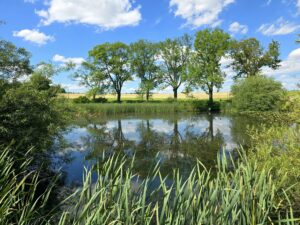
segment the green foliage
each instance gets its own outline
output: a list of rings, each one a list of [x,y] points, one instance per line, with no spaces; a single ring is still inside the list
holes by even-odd
[[[19,85],[21,86],[8,89],[4,94],[0,100],[0,145],[9,145],[13,141],[18,142],[19,148],[24,149],[34,146],[39,150],[43,150],[49,147],[50,140],[57,131],[59,126],[63,124],[63,114],[55,104],[55,99],[50,97],[48,92],[35,89],[27,85]]]
[[[121,100],[121,93],[124,82],[132,79],[132,76],[130,72],[130,51],[129,47],[125,44],[121,42],[117,42],[113,43],[105,43],[94,47],[89,53],[89,57],[90,57],[98,72],[102,73],[106,76],[109,81],[111,86],[117,94],[117,101],[120,102]]]
[[[282,104],[285,99],[286,93],[282,87],[281,83],[274,80],[274,79],[263,76],[259,76],[255,77],[250,77],[245,79],[239,80],[233,85],[231,91],[233,96],[232,101],[235,108],[240,111],[260,111],[279,110]]]
[[[278,126],[274,126],[270,128],[263,128],[259,130],[250,130],[250,134],[252,145],[250,153],[250,160],[257,163],[259,169],[264,168],[270,169],[273,176],[276,180],[278,187],[289,189],[288,194],[294,205],[294,208],[300,209],[300,182],[299,178],[300,164],[300,127]]]
[[[21,76],[27,75],[31,73],[32,72],[32,68],[30,65],[30,57],[31,57],[30,53],[23,48],[19,48],[10,42],[4,40],[0,40],[0,79],[2,79],[10,81],[14,81]]]
[[[209,96],[209,101],[211,105],[213,102],[213,94],[214,88],[219,89],[221,88],[224,81],[225,74],[221,71],[221,58],[225,56],[229,48],[231,40],[230,35],[219,29],[212,30],[206,29],[201,31],[197,32],[196,37],[195,44],[194,42],[195,51],[192,56],[190,66],[189,83],[196,88],[200,88],[206,92]]]
[[[108,99],[103,97],[100,97],[93,99],[92,102],[97,103],[105,103],[109,100]]]
[[[89,88],[88,95],[92,96],[93,99],[95,99],[97,94],[103,94],[108,88],[108,86],[106,82],[107,77],[105,75],[102,71],[98,69],[94,62],[87,61],[82,63],[80,67],[76,70],[73,76],[75,79],[79,79],[80,85],[82,85],[88,88]]]
[[[159,44],[161,60],[159,60],[159,64],[161,73],[162,82],[167,86],[173,87],[174,99],[177,99],[177,95],[178,89],[185,80],[186,80],[188,71],[188,65],[190,58],[191,51],[192,45],[191,37],[186,34],[179,38],[173,39],[168,39],[163,42]]]
[[[269,67],[272,69],[277,69],[280,65],[281,60],[279,58],[280,53],[279,52],[279,42],[273,41],[270,43],[267,51],[265,51],[258,40],[254,38],[249,38],[251,39],[247,39],[240,41],[233,41],[230,52],[230,56],[233,60],[230,65],[237,74],[236,74],[235,78],[244,77],[256,76],[260,74],[262,67]]]
[[[76,103],[90,103],[91,102],[89,98],[85,96],[80,96],[77,98],[73,99],[73,102]]]
[[[146,94],[146,99],[148,102],[150,95],[150,91],[156,88],[159,83],[159,68],[157,64],[157,57],[159,50],[157,44],[143,40],[139,40],[139,41],[134,43],[130,45],[131,51],[131,68],[133,72],[137,77],[141,79],[140,92]]]

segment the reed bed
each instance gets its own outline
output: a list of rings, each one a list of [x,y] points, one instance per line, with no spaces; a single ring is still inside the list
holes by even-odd
[[[209,112],[207,111],[219,112],[224,109],[227,102],[223,101],[219,102],[216,101],[212,107],[209,107],[207,101],[198,101],[187,101],[165,102],[142,102],[134,103],[136,102],[110,103],[99,103],[77,104],[71,104],[70,107],[78,116],[93,116],[130,114],[132,115],[149,114],[147,115],[159,114],[183,112]]]
[[[115,103],[109,103],[99,104],[95,103],[83,104],[79,104],[75,105],[76,111],[82,114],[95,115],[106,115],[129,114],[152,114],[167,113],[186,112],[190,112],[194,111],[193,105],[187,102],[180,102],[176,103],[121,103],[123,104]]]
[[[83,179],[83,185],[74,193],[62,201],[58,207],[62,208],[59,213],[53,210],[45,215],[42,210],[48,201],[52,190],[52,186],[39,196],[35,194],[38,183],[38,172],[33,172],[26,175],[25,171],[17,174],[13,167],[14,161],[7,153],[7,149],[0,156],[1,175],[0,186],[0,224],[52,224],[67,225],[125,224],[129,225],[134,224],[159,224],[164,225],[169,224],[188,225],[199,224],[275,224],[297,224],[298,220],[294,216],[292,207],[283,208],[281,204],[282,200],[280,196],[287,196],[285,191],[277,187],[269,170],[262,169],[258,170],[255,163],[250,163],[243,155],[240,163],[236,163],[231,159],[226,159],[225,154],[217,160],[217,172],[213,174],[199,162],[187,177],[181,176],[180,171],[175,171],[167,177],[161,176],[159,163],[151,168],[147,177],[141,178],[133,171],[135,159],[129,159],[115,155],[106,157],[93,168],[84,172]],[[97,173],[98,178],[94,183],[92,179],[92,173]],[[34,179],[28,179],[29,175]]]

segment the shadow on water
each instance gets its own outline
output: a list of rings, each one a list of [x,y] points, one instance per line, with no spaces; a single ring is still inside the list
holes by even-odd
[[[74,122],[64,136],[68,146],[60,151],[60,155],[68,154],[73,159],[63,165],[63,171],[65,171],[67,185],[80,185],[82,178],[84,167],[90,167],[99,161],[104,160],[115,153],[131,158],[135,155],[135,159],[134,172],[141,178],[147,176],[149,169],[158,162],[161,168],[161,172],[163,176],[171,174],[174,169],[179,169],[183,175],[187,175],[199,159],[207,168],[214,169],[218,155],[222,155],[224,150],[226,155],[234,154],[239,145],[247,146],[249,142],[246,131],[246,126],[256,126],[255,122],[244,117],[236,116],[235,117],[216,114],[185,115],[175,114],[171,115],[161,115],[158,117],[136,116],[118,117],[102,119],[96,119],[89,121]]]

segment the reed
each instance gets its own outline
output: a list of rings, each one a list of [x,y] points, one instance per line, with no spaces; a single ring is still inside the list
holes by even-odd
[[[298,220],[294,218],[292,208],[283,212],[279,203],[275,200],[281,190],[276,187],[269,171],[263,169],[259,171],[255,163],[251,164],[245,159],[243,163],[237,164],[232,161],[228,162],[224,156],[218,159],[217,174],[213,175],[199,162],[189,176],[185,179],[180,175],[180,171],[175,171],[170,177],[162,177],[158,165],[150,170],[147,178],[142,180],[133,172],[134,159],[129,162],[124,158],[114,155],[107,160],[103,165],[99,165],[95,168],[99,178],[96,183],[91,182],[92,171],[86,171],[83,181],[83,187],[70,198],[69,209],[63,212],[59,225],[70,224],[169,224],[265,224],[271,223],[288,224],[296,224]],[[159,179],[158,185],[154,187],[155,179]],[[173,180],[172,184],[167,185],[167,180]],[[138,185],[133,184],[138,181]]]
[[[0,156],[0,224],[20,224],[24,225],[35,224],[84,225],[95,224],[159,224],[163,225],[168,224],[245,224],[297,224],[299,219],[294,218],[293,208],[281,208],[281,201],[277,202],[277,196],[287,196],[284,191],[277,187],[269,170],[263,168],[258,171],[257,164],[249,162],[245,156],[241,156],[241,163],[236,163],[231,159],[226,159],[225,155],[218,158],[217,171],[214,175],[199,162],[187,177],[181,176],[180,171],[175,170],[170,176],[166,177],[161,176],[159,163],[151,168],[147,177],[142,179],[133,172],[135,160],[113,155],[98,163],[94,168],[85,171],[83,178],[83,185],[71,195],[62,201],[59,206],[62,210],[59,215],[53,211],[44,211],[43,209],[49,200],[53,185],[47,189],[41,195],[37,195],[36,190],[38,186],[38,172],[27,173],[26,166],[30,165],[24,162],[22,171],[18,174],[14,169],[14,160],[8,154],[9,150],[5,149]],[[92,175],[95,171],[98,176],[97,182],[92,182]]]

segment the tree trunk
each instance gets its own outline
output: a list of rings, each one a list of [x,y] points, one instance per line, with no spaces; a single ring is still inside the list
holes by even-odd
[[[150,95],[150,91],[148,89],[146,92],[146,100],[148,103]]]
[[[177,91],[178,93],[178,88],[173,88],[174,98],[176,101],[177,99],[178,95]]]
[[[213,106],[213,88],[209,88],[209,102],[208,100],[209,111],[211,111],[211,107]]]
[[[93,101],[95,101],[96,97],[96,96],[95,92],[92,97]]]
[[[121,91],[117,91],[117,102],[120,103],[121,103]]]

